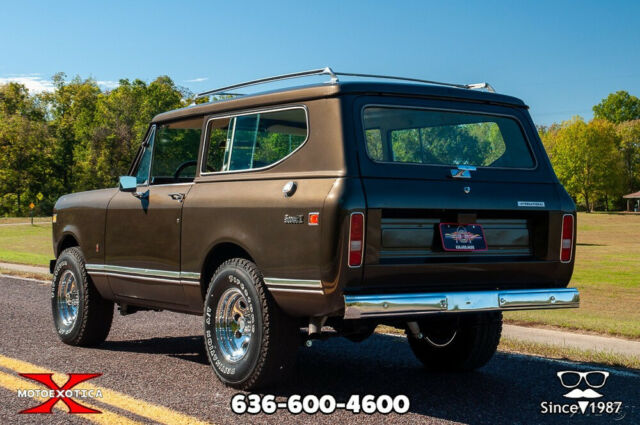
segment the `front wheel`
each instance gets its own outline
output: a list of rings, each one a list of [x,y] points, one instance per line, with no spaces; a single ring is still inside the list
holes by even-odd
[[[217,270],[212,278],[205,300],[204,311],[204,319],[205,347],[210,363],[220,380],[227,385],[242,390],[253,389],[271,384],[282,378],[292,369],[299,341],[299,330],[296,322],[281,311],[266,288],[262,276],[254,263],[244,259],[236,258],[224,262]]]
[[[59,337],[64,343],[75,346],[93,346],[101,344],[107,337],[112,323],[114,306],[113,302],[103,299],[100,295],[87,274],[83,254],[77,246],[65,250],[61,253],[57,260],[53,275],[51,297],[51,303],[54,322]]]
[[[489,361],[496,351],[501,336],[502,324],[502,312],[497,312],[469,314],[451,317],[429,318],[418,321],[420,332],[419,336],[407,329],[408,342],[414,354],[424,365],[429,371],[469,371],[482,367]]]

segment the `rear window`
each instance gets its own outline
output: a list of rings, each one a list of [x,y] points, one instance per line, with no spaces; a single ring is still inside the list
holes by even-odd
[[[471,113],[396,107],[376,107],[364,108],[363,117],[367,154],[373,161],[398,163],[453,166],[460,165],[470,165],[478,167],[516,168],[534,168],[535,162],[517,120],[506,117]]]

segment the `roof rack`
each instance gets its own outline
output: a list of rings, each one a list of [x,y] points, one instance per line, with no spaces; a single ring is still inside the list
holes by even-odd
[[[320,75],[326,75],[330,76],[329,84],[334,84],[339,82],[338,76],[360,77],[382,79],[417,82],[427,84],[437,85],[467,89],[485,89],[490,92],[495,92],[494,88],[488,83],[460,84],[442,82],[412,78],[394,76],[340,72],[334,71],[329,67],[279,75],[250,81],[223,87],[207,91],[197,94],[196,99],[213,95],[242,95],[235,93],[231,93],[228,91],[250,86],[297,78]]]

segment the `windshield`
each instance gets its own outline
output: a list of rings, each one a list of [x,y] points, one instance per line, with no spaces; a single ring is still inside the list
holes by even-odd
[[[480,167],[533,168],[535,164],[532,154],[517,121],[513,118],[472,113],[419,109],[403,107],[376,107],[364,108],[363,119],[368,157],[375,161],[383,162],[455,166],[460,165],[469,165]]]

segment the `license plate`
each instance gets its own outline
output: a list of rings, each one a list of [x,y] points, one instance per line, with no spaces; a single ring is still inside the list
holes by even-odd
[[[487,250],[487,245],[482,225],[475,224],[441,223],[439,226],[443,249],[446,251],[482,251]]]

